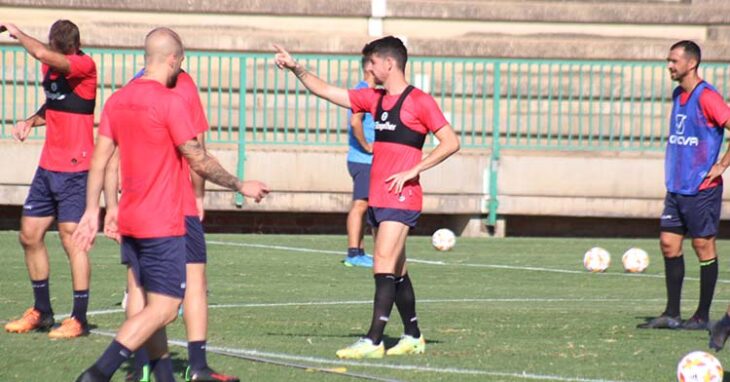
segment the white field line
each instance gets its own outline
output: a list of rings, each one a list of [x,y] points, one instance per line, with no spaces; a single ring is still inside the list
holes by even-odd
[[[594,298],[585,299],[581,298],[577,298],[573,299],[569,298],[471,298],[469,299],[419,299],[418,304],[451,303],[542,303],[581,302],[596,303],[594,302],[607,303],[614,302],[623,304],[628,303],[645,303],[649,302],[664,303],[665,299],[616,299]],[[302,302],[262,303],[243,303],[221,304],[210,304],[208,309],[249,308],[292,307],[321,306],[354,305],[372,305],[372,300],[346,300],[342,301],[324,301]],[[114,309],[97,310],[87,312],[87,316],[100,316],[125,312],[120,308]],[[53,317],[57,320],[61,320],[70,316],[70,312],[66,314],[58,314]],[[683,299],[690,302],[693,299]],[[716,300],[716,302],[723,302],[723,300]]]
[[[301,356],[283,353],[267,352],[249,349],[243,349],[213,346],[207,345],[206,349],[212,352],[220,352],[253,356],[257,357],[290,361],[307,362],[319,364],[337,365],[361,367],[371,369],[389,369],[393,370],[426,372],[444,374],[471,375],[478,375],[496,377],[505,377],[532,380],[536,380],[570,382],[626,382],[601,379],[592,379],[577,377],[566,377],[551,375],[536,374],[525,372],[503,372],[474,369],[450,368],[441,368],[428,366],[399,364],[398,365],[368,362],[349,361],[314,357]],[[109,337],[114,337],[116,333],[94,329],[91,333]],[[181,347],[187,347],[187,341],[171,339],[167,343]]]
[[[519,266],[492,264],[452,263],[441,261],[422,260],[408,257],[408,262],[432,265],[473,267],[499,269],[546,272],[557,273],[586,275],[589,272],[583,271],[527,266]],[[231,242],[213,240],[207,240],[205,243],[214,245],[244,247],[253,248],[272,249],[286,251],[329,254],[343,255],[343,251],[337,251],[295,247]],[[636,273],[599,273],[596,275],[603,276],[638,277],[664,279],[664,275]],[[717,279],[718,283],[730,284],[730,280]],[[685,277],[685,280],[699,281],[699,278],[691,277]]]

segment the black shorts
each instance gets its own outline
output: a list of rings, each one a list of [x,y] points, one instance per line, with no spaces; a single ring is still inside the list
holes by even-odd
[[[722,200],[723,187],[721,185],[716,187],[703,190],[695,195],[683,195],[675,193],[667,192],[665,197],[664,208],[660,221],[660,230],[663,232],[670,232],[688,236],[692,238],[698,238],[715,236],[718,235]]]
[[[185,240],[184,236],[140,239],[122,235],[121,251],[122,263],[126,264],[131,268],[137,282],[145,291],[157,293],[183,299],[186,286],[186,260]]]

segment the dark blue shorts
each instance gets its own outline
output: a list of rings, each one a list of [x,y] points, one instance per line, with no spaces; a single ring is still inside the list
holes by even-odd
[[[421,213],[416,211],[390,208],[368,207],[366,219],[368,224],[373,227],[378,227],[382,221],[394,221],[402,223],[412,228],[414,228]]]
[[[718,235],[720,218],[723,188],[722,185],[708,189],[702,190],[698,194],[690,196],[667,192],[665,197],[664,208],[660,221],[660,230],[666,232],[671,232],[695,238],[709,237]]]
[[[369,192],[370,176],[371,165],[363,163],[351,162],[348,161],[347,164],[349,173],[353,180],[353,193],[352,200],[367,200]]]
[[[185,219],[186,233],[185,237],[186,255],[186,263],[201,263],[205,264],[207,261],[207,254],[203,226],[201,220],[196,216],[186,216]]]
[[[183,299],[186,287],[185,236],[180,236],[159,238],[141,239],[123,236],[121,246],[122,263],[127,264],[132,270],[138,283],[146,291]]]
[[[23,207],[23,216],[36,217],[56,217],[59,223],[68,222],[78,223],[85,210],[86,188],[88,172],[54,172],[38,167],[31,184],[29,193]]]

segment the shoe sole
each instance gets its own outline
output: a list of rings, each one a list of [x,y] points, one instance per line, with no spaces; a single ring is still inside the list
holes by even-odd
[[[41,332],[49,332],[53,326],[53,324],[51,324],[47,326],[41,326],[24,330],[14,330],[5,328],[5,331],[9,333],[14,333],[21,334],[30,332],[34,331]]]

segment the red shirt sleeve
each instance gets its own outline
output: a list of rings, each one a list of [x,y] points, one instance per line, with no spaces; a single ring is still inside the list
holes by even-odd
[[[183,98],[176,94],[172,93],[170,95],[170,99],[164,101],[168,106],[167,110],[166,123],[175,146],[178,146],[194,138],[197,134],[194,126],[192,113],[190,109]]]
[[[92,60],[90,56],[83,54],[75,54],[71,55],[67,55],[66,57],[69,62],[70,66],[70,73],[65,77],[69,79],[76,78],[78,79],[83,78],[94,77],[96,74],[96,69],[94,61]]]
[[[419,91],[417,104],[419,108],[418,113],[418,117],[420,121],[430,132],[434,133],[449,124],[435,100],[431,95]]]
[[[699,101],[703,112],[709,124],[722,127],[730,120],[730,109],[720,94],[709,89],[705,89],[702,94]]]
[[[109,115],[110,106],[114,104],[111,98],[105,105],[101,115],[100,121],[98,129],[98,134],[105,136],[115,141],[116,141],[111,127]]]
[[[360,89],[351,89],[347,91],[350,99],[351,107],[353,113],[360,113],[364,112],[371,113],[371,115],[375,115],[375,110],[377,106],[377,102],[381,95],[379,90],[371,88],[364,88]]]
[[[204,108],[200,99],[198,88],[190,75],[186,72],[183,72],[179,75],[177,84],[173,91],[183,97],[190,107],[192,115],[194,130],[197,134],[203,133],[209,129],[208,122],[206,118]]]

